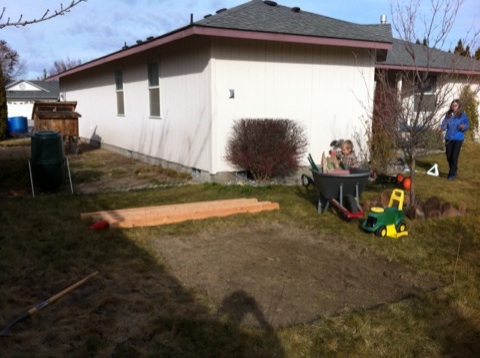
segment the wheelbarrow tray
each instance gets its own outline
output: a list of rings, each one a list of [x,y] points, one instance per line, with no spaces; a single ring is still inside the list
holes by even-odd
[[[364,217],[364,213],[359,204],[359,198],[365,187],[371,174],[370,170],[357,168],[350,168],[346,173],[325,173],[312,169],[313,182],[319,192],[320,196],[318,203],[318,209],[319,213],[328,209],[329,202],[342,213],[348,219]]]
[[[327,200],[340,198],[339,197],[341,189],[344,195],[361,195],[368,181],[370,174],[370,170],[355,168],[350,168],[348,173],[324,173],[314,170],[311,171],[313,176],[315,186],[317,187],[322,197]]]

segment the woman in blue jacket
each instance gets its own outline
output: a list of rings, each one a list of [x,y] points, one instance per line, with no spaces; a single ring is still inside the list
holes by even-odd
[[[458,160],[460,152],[464,139],[464,132],[469,128],[469,124],[467,116],[464,112],[461,103],[458,99],[452,101],[449,111],[446,114],[441,123],[441,130],[446,132],[445,133],[446,156],[449,166],[448,180],[454,180],[457,174],[458,166]]]

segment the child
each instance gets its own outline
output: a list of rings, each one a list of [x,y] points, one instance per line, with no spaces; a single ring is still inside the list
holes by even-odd
[[[345,140],[341,143],[340,147],[340,151],[337,155],[337,159],[339,159],[341,167],[345,169],[354,168],[358,167],[358,164],[356,156],[353,149],[353,144],[351,140]]]

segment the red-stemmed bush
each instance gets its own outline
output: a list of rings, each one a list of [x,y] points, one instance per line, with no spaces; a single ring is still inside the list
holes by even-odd
[[[264,180],[278,176],[285,176],[291,174],[299,167],[300,159],[306,152],[308,143],[306,137],[304,128],[294,121],[287,119],[241,119],[234,122],[232,133],[227,142],[226,155],[226,160],[235,166],[243,169],[249,171],[255,180]]]

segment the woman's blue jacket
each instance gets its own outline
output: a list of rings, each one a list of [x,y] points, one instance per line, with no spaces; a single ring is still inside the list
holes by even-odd
[[[441,126],[442,131],[446,131],[445,136],[445,140],[450,141],[464,141],[464,132],[469,128],[469,124],[467,116],[464,112],[459,115],[461,116],[455,117],[445,116],[442,121]],[[459,128],[460,124],[464,125],[463,129]]]

